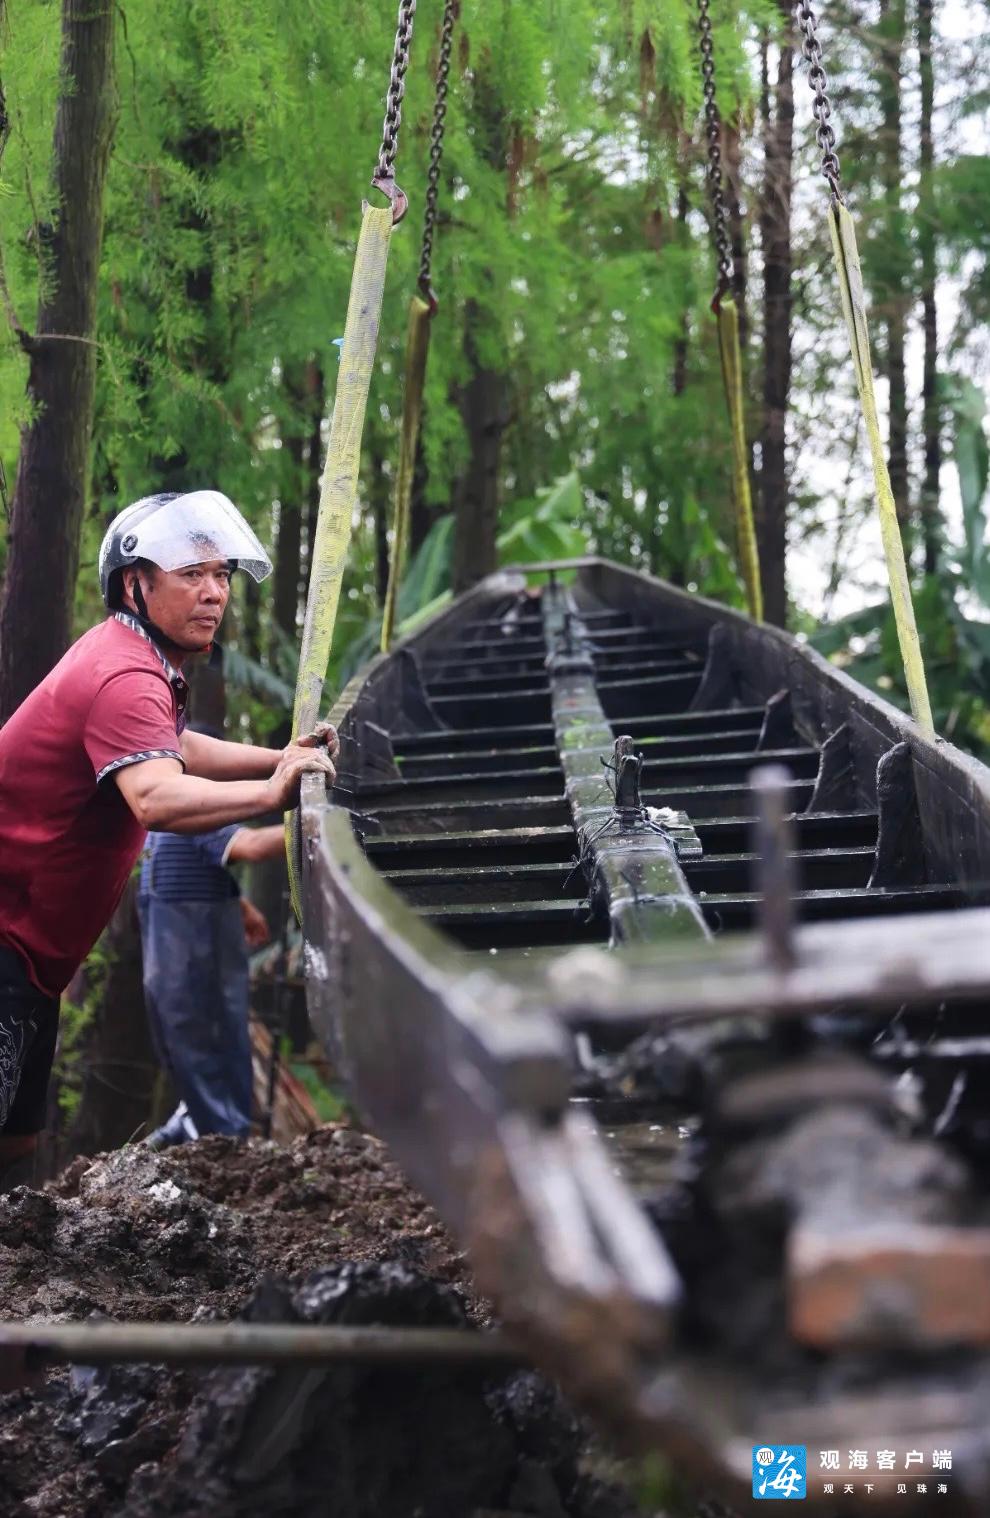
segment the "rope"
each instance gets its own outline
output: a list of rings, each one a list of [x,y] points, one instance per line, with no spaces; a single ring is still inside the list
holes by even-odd
[[[745,432],[744,393],[737,307],[731,297],[723,297],[715,310],[718,332],[721,366],[730,426],[733,461],[733,495],[735,500],[738,552],[746,592],[749,615],[758,623],[763,620],[763,603],[758,549],[749,477],[749,457]]]

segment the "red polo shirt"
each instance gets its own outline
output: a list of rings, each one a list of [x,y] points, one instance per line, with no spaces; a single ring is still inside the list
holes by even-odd
[[[48,995],[59,996],[104,929],[121,895],[146,836],[112,779],[115,770],[150,758],[181,757],[179,739],[188,686],[133,617],[121,612],[82,636],[0,730],[0,942],[20,953],[36,986]]]

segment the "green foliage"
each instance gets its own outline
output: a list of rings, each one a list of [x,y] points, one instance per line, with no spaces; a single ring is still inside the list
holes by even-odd
[[[497,540],[499,559],[502,564],[530,562],[577,556],[587,551],[587,537],[578,524],[583,514],[584,503],[577,473],[572,471],[549,488],[538,491],[535,499],[516,501],[502,512],[502,527]]]
[[[341,1121],[349,1115],[350,1109],[346,1098],[342,1092],[324,1082],[309,1061],[293,1059],[289,1042],[285,1040],[283,1046],[283,1056],[292,1074],[306,1089],[321,1124]]]
[[[85,1072],[83,1063],[87,1033],[102,1004],[105,989],[115,956],[104,934],[88,955],[81,972],[85,989],[82,1002],[78,1005],[63,995],[60,1007],[58,1046],[52,1070],[52,1080],[57,1091],[58,1106],[64,1122],[68,1125],[74,1117],[81,1099]]]
[[[507,375],[514,421],[507,436],[504,488],[514,555],[554,551],[601,536],[601,500],[614,500],[613,547],[662,569],[672,563],[651,520],[661,513],[685,544],[698,513],[724,543],[726,521],[697,503],[727,499],[727,448],[689,454],[685,432],[710,412],[717,385],[714,349],[702,308],[711,259],[704,222],[677,220],[675,200],[686,181],[692,204],[703,205],[697,159],[685,133],[699,109],[693,3],[620,7],[540,1],[464,8],[455,52],[434,279],[444,301],[434,329],[423,439],[426,499],[445,511],[468,454],[458,396],[467,374],[464,331],[472,311],[478,358]],[[275,503],[301,499],[294,440],[309,423],[288,375],[315,364],[333,390],[360,205],[377,147],[395,16],[390,9],[286,0],[275,15],[224,1],[129,0],[119,33],[120,120],[110,168],[99,316],[100,364],[91,510],[82,541],[77,616],[80,631],[99,611],[91,580],[100,533],[112,510],[147,490],[214,482],[238,501],[276,553]],[[394,453],[401,400],[403,309],[414,278],[439,15],[419,9],[398,164],[414,210],[393,241],[358,529],[341,608],[340,647],[355,646],[375,617],[371,478]],[[4,77],[16,127],[5,158],[3,250],[14,302],[29,326],[39,282],[37,224],[53,213],[45,199],[58,67],[58,7],[15,5]],[[253,725],[284,698],[285,667],[270,633],[268,592],[227,638],[233,673],[254,691],[242,709]],[[771,13],[715,7],[721,89],[727,108],[755,98],[743,39],[753,19]],[[12,341],[0,349],[0,451],[13,479],[17,422],[25,416],[24,357]],[[524,504],[579,464],[587,503],[563,525]],[[686,393],[673,397],[670,375],[684,331],[699,342]],[[416,589],[403,614],[434,597]],[[732,558],[722,549],[715,584]]]
[[[730,451],[709,302],[714,271],[704,183],[695,0],[536,0],[462,6],[454,52],[433,279],[442,302],[433,330],[417,491],[436,523],[407,575],[399,612],[403,625],[447,592],[452,518],[469,451],[461,403],[473,361],[494,367],[504,380],[508,417],[500,469],[502,561],[593,549],[741,606],[730,498]],[[303,513],[300,603],[307,573],[306,515],[313,494],[315,418],[331,406],[361,203],[378,148],[395,8],[292,0],[268,11],[226,0],[127,0],[118,29],[119,122],[110,169],[100,284],[98,411],[75,611],[79,631],[99,615],[94,559],[108,515],[147,490],[214,482],[240,503],[277,559],[281,508],[297,504]],[[440,8],[419,6],[397,164],[413,208],[393,239],[359,500],[327,689],[335,693],[361,656],[375,651],[379,610],[376,522],[388,508],[401,407],[405,306],[416,275]],[[14,125],[0,179],[0,251],[13,306],[29,328],[43,274],[40,253],[53,207],[49,168],[59,69],[59,7],[12,0],[2,76]],[[838,9],[824,38],[842,112],[843,167],[863,222],[864,262],[871,294],[883,302],[893,274],[909,282],[917,273],[917,232],[876,179],[877,38]],[[823,225],[817,217],[795,220],[797,350],[790,438],[797,464],[844,441],[848,374],[837,366]],[[931,186],[942,258],[962,287],[962,316],[949,357],[965,351],[969,326],[990,314],[990,158],[941,146]],[[772,0],[713,1],[716,77],[721,113],[741,129],[743,209],[755,214],[763,165],[758,125],[759,39],[779,35],[783,16]],[[275,629],[270,584],[252,601],[240,586],[225,637],[237,722],[263,736],[282,720],[294,674],[294,638]],[[20,424],[30,415],[24,352],[9,333],[0,344],[0,456],[13,482]],[[795,467],[793,538],[823,539],[828,481]],[[798,167],[811,169],[814,147],[799,70],[795,105]],[[978,417],[956,431],[959,470],[980,469]],[[840,495],[842,520],[866,510],[866,471],[861,468]],[[973,513],[958,574],[987,573]],[[750,388],[757,420],[761,336],[751,298]],[[963,111],[985,98],[985,70],[973,46]],[[940,81],[954,61],[938,57]]]
[[[970,380],[954,376],[942,391],[951,411],[954,438],[953,455],[959,479],[964,531],[960,570],[964,581],[990,611],[990,550],[987,543],[987,525],[985,505],[990,467],[990,451],[985,430],[986,400],[984,393]]]

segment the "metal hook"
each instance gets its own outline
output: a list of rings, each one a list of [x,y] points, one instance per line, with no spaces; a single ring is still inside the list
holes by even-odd
[[[371,181],[372,187],[384,194],[391,204],[392,210],[392,223],[393,227],[397,226],[406,215],[409,205],[408,197],[397,183],[392,172],[382,173],[377,170]]]

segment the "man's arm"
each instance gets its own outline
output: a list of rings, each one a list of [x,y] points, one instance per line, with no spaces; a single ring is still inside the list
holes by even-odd
[[[245,897],[241,896],[239,900],[246,941],[249,948],[258,948],[269,942],[271,937],[269,925],[263,913],[251,902]]]
[[[274,772],[283,751],[211,738],[204,734],[187,731],[182,734],[180,746],[188,775],[218,781],[259,780],[268,779]],[[325,745],[331,759],[335,759],[340,748],[336,733],[330,723],[320,722],[312,732],[298,739],[294,747],[311,748]]]
[[[187,731],[182,734],[180,745],[187,774],[194,777],[226,782],[244,780],[266,780],[272,775],[280,757],[281,750],[215,739],[201,733]]]
[[[146,760],[125,766],[114,772],[112,778],[138,821],[145,829],[181,833],[197,833],[260,816],[275,810],[287,810],[298,804],[300,777],[307,771],[321,771],[332,781],[335,771],[326,750],[291,745],[280,753],[271,751],[276,762],[268,780],[258,779],[220,781],[185,774],[179,761],[170,758]]]
[[[259,828],[243,828],[238,830],[231,839],[225,854],[225,863],[244,862],[253,862],[282,856],[285,851],[285,832],[281,825],[277,824]]]

